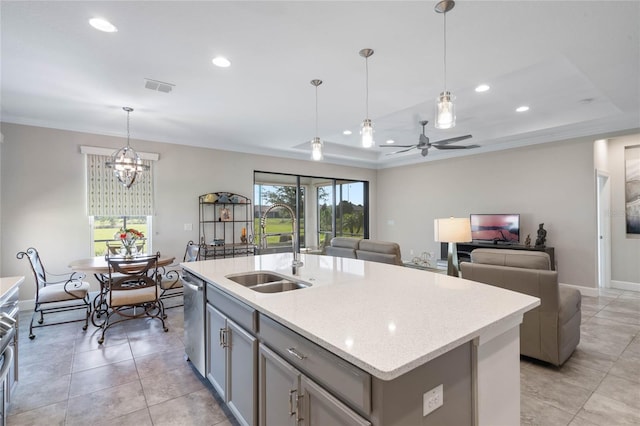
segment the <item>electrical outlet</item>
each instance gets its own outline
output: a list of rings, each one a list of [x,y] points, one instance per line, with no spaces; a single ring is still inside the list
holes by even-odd
[[[423,415],[424,417],[443,405],[443,386],[441,383],[440,385],[427,392],[423,394]]]

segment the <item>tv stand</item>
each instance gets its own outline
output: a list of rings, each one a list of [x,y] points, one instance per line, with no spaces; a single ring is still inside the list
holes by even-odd
[[[490,242],[490,241],[483,242],[457,243],[457,252],[459,261],[470,261],[470,255],[473,250],[479,248],[504,249],[539,251],[545,252],[549,255],[551,264],[551,269],[555,271],[555,264],[554,247],[534,247],[536,246],[527,247],[523,245],[497,241]],[[448,243],[444,242],[441,245],[441,259],[447,259],[448,247]]]

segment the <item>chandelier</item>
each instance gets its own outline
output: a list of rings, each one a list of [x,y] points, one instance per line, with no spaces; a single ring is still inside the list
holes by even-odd
[[[122,109],[127,112],[127,145],[114,153],[106,163],[106,167],[114,169],[114,174],[118,181],[123,184],[126,188],[130,188],[135,182],[138,176],[143,172],[148,171],[150,167],[143,164],[141,159],[137,152],[130,146],[130,114],[134,109],[126,106]]]

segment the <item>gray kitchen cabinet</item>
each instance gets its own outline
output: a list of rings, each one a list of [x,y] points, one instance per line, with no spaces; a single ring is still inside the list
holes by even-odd
[[[207,304],[207,315],[208,343],[207,377],[220,396],[226,403],[240,424],[247,425],[257,425],[257,361],[258,340],[217,309],[211,305]]]
[[[314,381],[293,366],[263,344],[259,346],[259,390],[260,426],[283,426],[290,425],[317,426],[327,425],[344,426],[371,426],[369,422],[324,389]]]

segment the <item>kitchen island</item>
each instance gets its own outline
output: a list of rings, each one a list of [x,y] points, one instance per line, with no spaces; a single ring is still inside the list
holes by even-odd
[[[300,257],[304,264],[294,278],[310,284],[308,288],[269,294],[257,292],[228,279],[228,275],[257,271],[270,271],[292,278],[291,253],[183,263],[183,268],[206,281],[207,317],[203,326],[207,342],[207,376],[242,424],[275,424],[269,412],[271,392],[269,381],[278,384],[276,371],[294,370],[292,389],[283,401],[293,424],[320,419],[329,403],[342,404],[337,411],[347,413],[345,417],[334,413],[324,418],[346,424],[401,425],[456,424],[519,424],[519,325],[525,312],[539,305],[537,298],[445,275],[391,265],[344,258],[307,254]],[[253,381],[255,389],[253,401],[240,401],[231,392],[234,381],[230,374],[234,358],[228,351],[236,347],[248,349],[241,375],[244,383]],[[314,401],[321,409],[308,406]],[[217,358],[217,350],[227,351]]]

